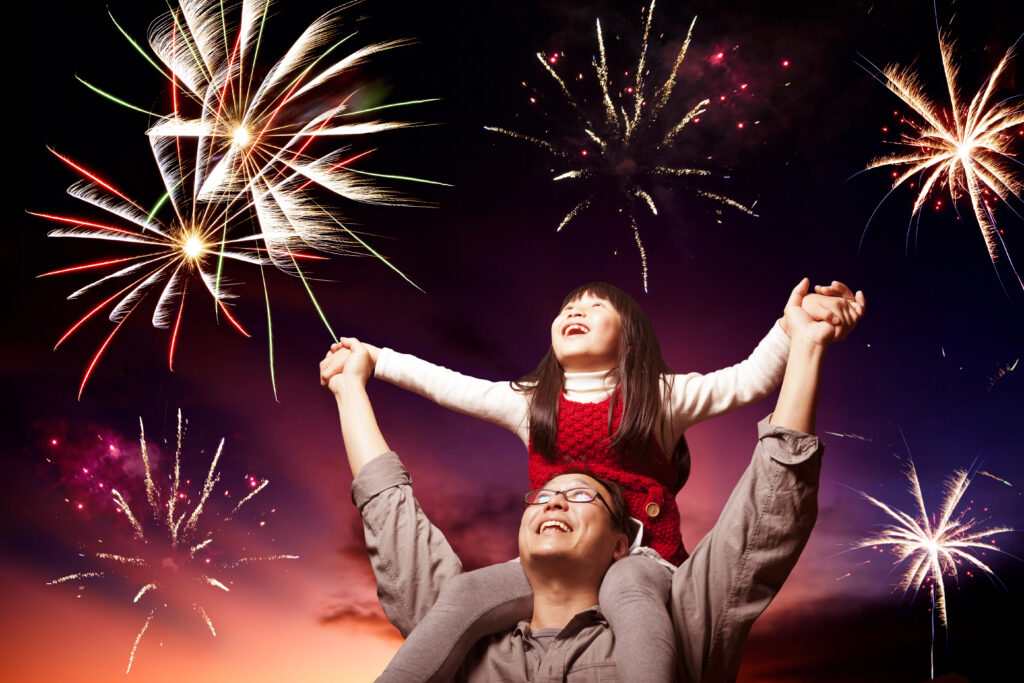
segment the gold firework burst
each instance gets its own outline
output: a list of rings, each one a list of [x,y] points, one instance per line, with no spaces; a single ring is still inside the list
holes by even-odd
[[[130,568],[141,578],[141,584],[132,601],[136,605],[145,598],[152,605],[131,647],[126,673],[130,672],[139,644],[152,621],[167,604],[168,594],[186,591],[194,597],[191,607],[215,637],[216,631],[212,620],[198,599],[200,589],[212,587],[229,593],[227,573],[238,566],[255,562],[299,558],[287,554],[253,557],[243,557],[229,561],[214,560],[214,555],[201,555],[200,551],[210,551],[219,529],[203,517],[210,496],[219,478],[216,468],[225,444],[222,438],[210,465],[198,501],[190,508],[187,494],[181,478],[181,453],[186,423],[179,409],[174,469],[166,491],[161,492],[154,478],[143,425],[140,417],[140,447],[144,470],[145,495],[149,514],[141,517],[135,513],[124,495],[116,489],[111,490],[112,500],[131,526],[136,549],[130,553],[94,553],[95,558]],[[222,521],[226,522],[268,485],[270,481],[250,478],[250,490]],[[48,586],[104,577],[106,572],[87,571],[70,574],[50,581]]]
[[[1018,200],[1024,185],[1014,171],[1013,164],[1018,164],[1011,151],[1011,129],[1024,124],[1024,103],[1020,95],[995,102],[994,97],[999,80],[1013,56],[1013,47],[1009,49],[968,104],[963,98],[957,82],[959,68],[955,59],[955,43],[948,33],[940,31],[938,37],[946,87],[949,95],[949,107],[943,108],[925,93],[919,77],[912,68],[890,65],[880,70],[876,77],[918,116],[919,120],[909,122],[913,133],[904,133],[899,144],[905,150],[872,160],[865,170],[886,167],[902,167],[902,172],[895,172],[891,192],[920,174],[921,180],[911,215],[918,215],[930,196],[945,186],[954,205],[966,194],[993,264],[1005,253],[1022,288],[1024,284],[1008,256],[989,198],[993,194],[1005,203],[1012,197]]]

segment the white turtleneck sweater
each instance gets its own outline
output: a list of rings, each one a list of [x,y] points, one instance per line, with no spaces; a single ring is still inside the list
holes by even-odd
[[[789,338],[776,323],[747,359],[737,364],[708,374],[695,373],[666,375],[662,378],[665,406],[665,424],[660,436],[663,452],[670,453],[687,427],[707,419],[763,399],[773,391],[782,380],[788,355]],[[419,394],[444,407],[497,424],[517,434],[527,448],[529,443],[529,401],[525,394],[514,389],[509,381],[494,382],[470,377],[385,347],[379,354],[375,370],[375,377]],[[613,372],[565,373],[564,395],[569,400],[577,402],[599,402],[608,397],[617,385],[617,374]]]

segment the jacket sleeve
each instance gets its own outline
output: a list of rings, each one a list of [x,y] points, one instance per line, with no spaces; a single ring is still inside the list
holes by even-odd
[[[470,377],[420,359],[408,354],[402,354],[385,347],[380,353],[375,367],[375,377],[420,395],[446,408],[502,426],[520,436],[524,443],[528,442],[528,398],[522,393],[514,390],[510,382],[494,382]]]
[[[716,524],[674,575],[670,605],[680,651],[680,681],[734,681],[739,669],[741,652],[751,626],[779,591],[807,542],[817,516],[817,496],[823,446],[816,437],[770,424],[767,418],[758,424],[759,438],[752,461],[731,494]]]
[[[367,549],[376,579],[379,600],[390,622],[406,637],[423,618],[434,604],[444,583],[463,572],[462,564],[443,535],[425,516],[413,494],[409,475],[396,454],[388,451],[365,465],[352,483],[352,498],[362,517]]]
[[[789,338],[777,323],[762,340],[747,359],[735,365],[706,374],[694,373],[666,377],[667,418],[670,422],[672,437],[677,440],[686,428],[704,420],[763,399],[771,393],[780,383],[784,374],[789,351]]]

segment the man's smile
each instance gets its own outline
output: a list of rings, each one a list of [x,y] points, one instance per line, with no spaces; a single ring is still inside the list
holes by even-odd
[[[567,524],[559,520],[547,520],[542,522],[538,530],[539,535],[547,533],[551,534],[558,533],[572,533],[573,529]]]

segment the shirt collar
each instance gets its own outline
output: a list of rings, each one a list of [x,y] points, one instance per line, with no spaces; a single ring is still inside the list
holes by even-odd
[[[557,637],[566,637],[571,636],[589,626],[597,624],[607,625],[607,621],[600,609],[599,605],[594,605],[576,614],[559,633]],[[518,623],[513,631],[513,637],[524,638],[529,638],[531,634],[529,620],[523,620]]]

